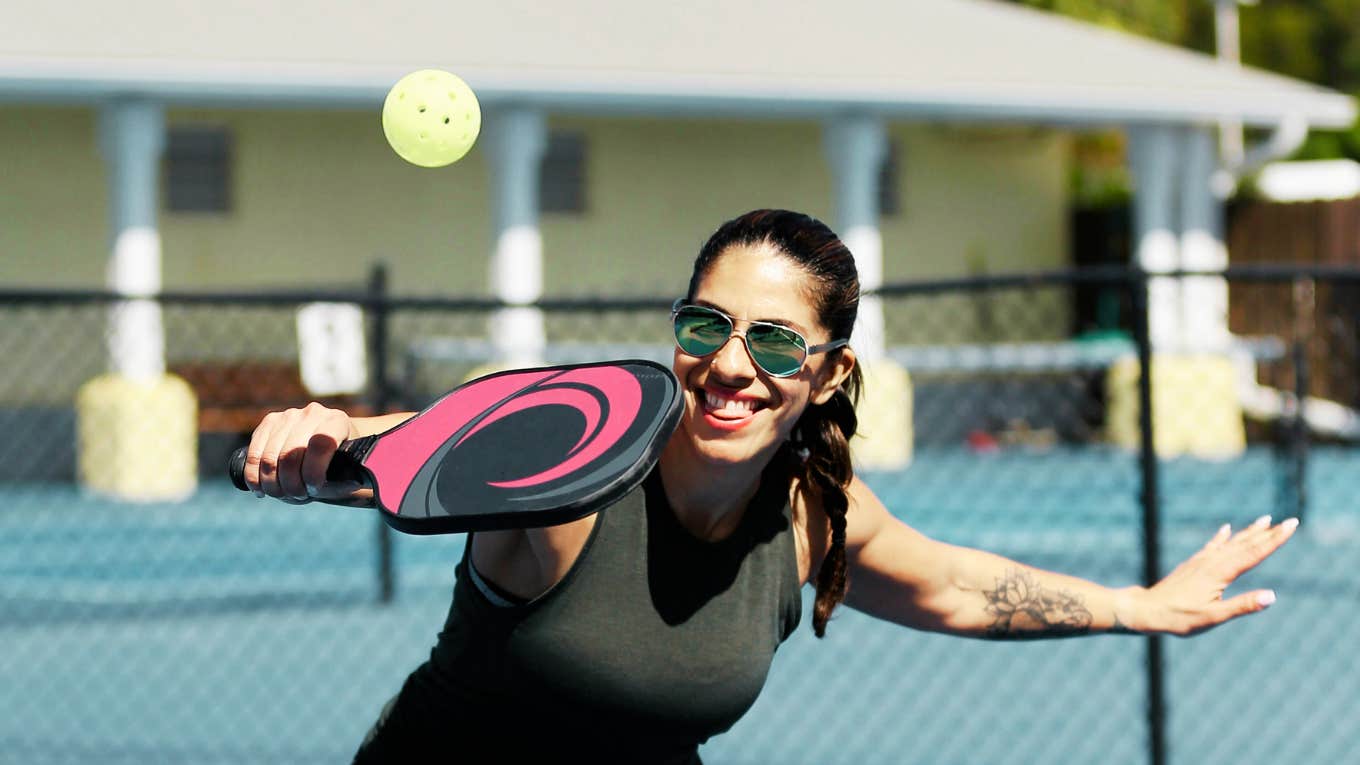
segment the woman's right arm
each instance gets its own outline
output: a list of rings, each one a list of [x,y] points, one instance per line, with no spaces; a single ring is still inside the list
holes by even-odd
[[[259,496],[270,496],[286,501],[299,502],[315,499],[326,501],[342,501],[360,499],[356,494],[364,490],[356,483],[328,483],[325,479],[326,468],[340,443],[345,440],[380,433],[410,418],[414,413],[402,413],[352,419],[346,412],[313,402],[305,407],[273,412],[265,416],[252,435],[246,457],[244,475],[247,485]]]
[[[245,463],[245,480],[258,496],[271,496],[286,502],[299,503],[314,499],[339,504],[370,505],[372,491],[355,483],[326,482],[324,473],[341,441],[384,432],[413,416],[411,412],[363,418],[350,417],[346,412],[314,403],[302,408],[274,412],[265,416],[252,435]],[[527,599],[536,596],[560,580],[571,567],[593,528],[594,516],[551,527],[480,532],[473,547],[474,562],[479,573],[510,592]]]

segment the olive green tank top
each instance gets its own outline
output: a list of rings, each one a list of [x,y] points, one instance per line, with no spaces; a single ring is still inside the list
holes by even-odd
[[[657,470],[639,488],[600,514],[575,564],[558,584],[528,603],[499,606],[472,582],[469,552],[460,563],[451,612],[424,671],[428,681],[456,703],[450,713],[475,722],[473,729],[511,736],[496,720],[515,719],[521,737],[535,737],[555,754],[579,753],[600,761],[689,762],[701,742],[731,727],[754,703],[764,683],[776,649],[798,625],[801,610],[800,587],[786,485],[762,485],[733,534],[716,544],[697,540],[682,527],[668,506]]]

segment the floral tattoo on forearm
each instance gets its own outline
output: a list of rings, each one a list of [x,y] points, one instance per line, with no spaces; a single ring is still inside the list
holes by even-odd
[[[1080,597],[1064,590],[1056,591],[1044,588],[1032,574],[1020,569],[1012,569],[1003,577],[996,580],[996,587],[981,591],[986,600],[985,611],[994,618],[984,634],[988,638],[1002,640],[1036,639],[1087,634],[1091,629],[1092,615]]]

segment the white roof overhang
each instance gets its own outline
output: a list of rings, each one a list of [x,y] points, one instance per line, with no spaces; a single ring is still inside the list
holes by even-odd
[[[316,108],[375,108],[398,77],[417,68],[447,68],[467,80],[484,104],[530,103],[565,112],[740,115],[779,117],[858,111],[903,118],[972,121],[1000,120],[1080,125],[1212,121],[1227,117],[1266,127],[1297,119],[1318,127],[1346,127],[1356,120],[1355,102],[1345,95],[1266,72],[1225,65],[1212,57],[994,0],[841,0],[835,3],[782,0],[696,0],[683,4],[617,0],[499,0],[495,2],[388,0],[381,5],[361,2],[237,0],[205,6],[169,0],[117,4],[94,0],[71,0],[58,4],[34,4],[0,25],[0,101],[78,103],[133,96],[155,97],[174,104]]]

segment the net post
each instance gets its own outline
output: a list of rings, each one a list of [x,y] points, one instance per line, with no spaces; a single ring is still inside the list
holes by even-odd
[[[1159,469],[1154,439],[1152,381],[1152,354],[1149,320],[1148,275],[1141,267],[1130,267],[1128,283],[1133,311],[1134,332],[1139,362],[1139,377],[1138,381],[1142,520],[1143,542],[1143,585],[1150,587],[1160,578]],[[1160,635],[1153,634],[1146,637],[1146,667],[1148,748],[1150,765],[1163,765],[1167,764],[1164,655],[1164,646]]]
[[[371,388],[372,408],[376,414],[385,413],[391,402],[388,368],[389,313],[388,278],[386,263],[378,262],[371,267],[368,285],[369,309],[372,322],[371,327],[369,360],[372,384]],[[376,524],[376,545],[375,572],[379,602],[385,604],[393,601],[396,588],[392,530],[379,514],[375,514]]]

